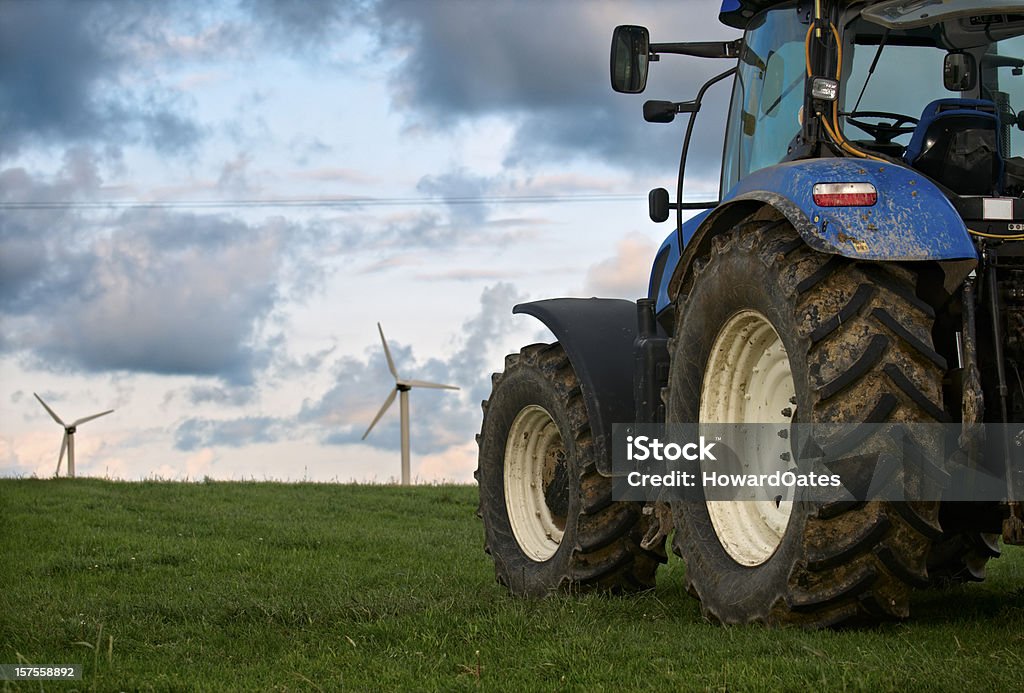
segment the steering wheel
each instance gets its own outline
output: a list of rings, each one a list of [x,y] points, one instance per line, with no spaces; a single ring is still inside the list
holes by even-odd
[[[856,111],[840,114],[846,117],[847,122],[870,135],[879,144],[890,144],[892,139],[898,136],[911,133],[915,130],[919,119],[913,117],[895,113],[882,111]],[[890,119],[892,123],[867,123],[857,118]]]

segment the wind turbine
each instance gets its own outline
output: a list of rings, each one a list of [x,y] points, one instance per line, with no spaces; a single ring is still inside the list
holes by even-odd
[[[402,379],[398,374],[380,324],[378,323],[378,329],[389,369],[395,380],[395,387],[389,394],[381,408],[362,437],[364,441],[375,425],[385,413],[394,401],[396,394],[400,394],[401,459],[402,485],[410,486],[410,455],[409,432],[409,390],[414,387],[438,389],[460,390],[456,386],[417,380]]]
[[[89,416],[77,419],[69,425],[64,423],[60,418],[42,399],[38,394],[33,393],[36,398],[56,422],[63,427],[65,431],[58,460],[55,476],[58,476],[65,450],[66,448],[68,455],[68,476],[72,478],[75,476],[74,453],[74,435],[79,425],[113,412],[115,410],[109,410]]]

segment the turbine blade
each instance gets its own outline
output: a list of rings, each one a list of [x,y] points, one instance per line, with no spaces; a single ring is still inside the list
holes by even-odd
[[[382,342],[387,362],[390,372],[397,381],[398,377],[399,377],[390,351],[382,330],[380,323],[378,322],[378,328]]]
[[[89,416],[81,418],[72,423],[71,426],[75,427],[84,423],[95,419],[113,412],[115,410],[108,410],[103,412]]]
[[[398,392],[397,388],[392,390],[379,411],[362,437],[362,440],[365,440],[375,425],[381,418],[393,402],[395,399]]]
[[[36,398],[42,405],[51,416],[59,425],[64,426],[66,425],[57,415],[41,398],[37,393],[33,393]]]
[[[59,476],[59,473],[63,459],[64,454],[67,447],[68,439],[68,433],[65,433],[62,439],[62,443],[59,455],[57,467],[55,472],[55,476]]]
[[[440,389],[459,390],[459,387],[452,385],[442,384],[425,381],[415,380],[404,380],[399,382],[399,384],[411,387],[418,387],[436,389]]]

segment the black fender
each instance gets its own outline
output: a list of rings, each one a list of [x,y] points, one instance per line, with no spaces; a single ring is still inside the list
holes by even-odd
[[[519,304],[513,308],[513,313],[530,315],[541,321],[550,329],[566,353],[580,383],[595,447],[597,470],[603,476],[612,476],[612,426],[616,423],[631,423],[634,419],[634,392],[633,388],[634,344],[637,334],[637,304],[624,299],[578,298],[558,298]]]

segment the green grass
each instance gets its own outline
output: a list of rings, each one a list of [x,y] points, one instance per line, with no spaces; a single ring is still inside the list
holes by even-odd
[[[398,487],[263,483],[128,483],[64,480],[0,480],[0,663],[84,664],[81,689],[328,690],[572,689],[753,690],[1013,690],[1024,682],[1024,550],[1010,546],[992,566],[988,583],[917,595],[911,622],[866,630],[831,632],[716,627],[702,622],[697,603],[683,592],[681,562],[662,567],[656,592],[628,599],[594,596],[523,600],[511,598],[495,583],[489,558],[482,551],[482,526],[474,516],[477,491],[472,487]],[[45,689],[72,687],[48,682]]]

